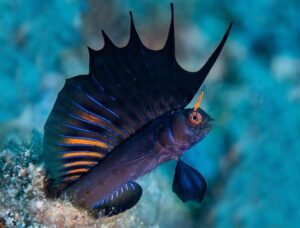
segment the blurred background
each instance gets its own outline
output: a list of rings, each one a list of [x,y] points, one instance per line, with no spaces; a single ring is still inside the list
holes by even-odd
[[[216,121],[216,127],[204,140],[185,154],[183,160],[198,169],[208,181],[208,192],[202,204],[182,203],[171,190],[175,165],[172,161],[162,166],[141,180],[145,192],[140,206],[132,210],[139,210],[137,215],[147,226],[160,227],[300,227],[300,180],[299,176],[300,160],[300,16],[300,1],[293,0],[227,1],[189,0],[183,1],[173,0],[175,12],[176,57],[179,63],[186,69],[192,71],[199,69],[217,45],[231,21],[234,25],[227,43],[219,59],[207,78],[203,107]],[[55,101],[58,92],[62,87],[66,78],[88,73],[88,56],[87,45],[98,50],[104,44],[99,30],[104,29],[117,46],[124,46],[129,38],[129,9],[133,12],[137,30],[146,46],[153,49],[160,49],[165,42],[170,22],[170,0],[121,0],[103,1],[57,0],[42,1],[36,0],[0,0],[0,147],[3,148],[11,140],[28,141],[34,128],[43,133],[43,126]]]

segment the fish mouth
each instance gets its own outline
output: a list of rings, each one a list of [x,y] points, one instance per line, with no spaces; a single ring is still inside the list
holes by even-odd
[[[194,138],[192,141],[194,141],[194,143],[196,143],[200,141],[207,136],[209,132],[210,132],[214,125],[214,119],[209,117],[205,119],[202,123],[200,128],[198,129]]]
[[[210,132],[214,125],[214,119],[210,117],[209,117],[203,122],[202,126],[201,130],[200,130],[202,134],[201,133],[202,137],[204,137]]]
[[[203,124],[205,130],[209,131],[213,128],[214,124],[214,119],[210,117],[208,117]]]

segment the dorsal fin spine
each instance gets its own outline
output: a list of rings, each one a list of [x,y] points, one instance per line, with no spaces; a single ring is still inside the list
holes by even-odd
[[[204,65],[203,66],[199,71],[195,72],[196,75],[201,75],[199,76],[203,77],[203,81],[208,74],[215,63],[221,52],[231,30],[232,26],[233,23],[231,22],[228,28],[221,41],[215,50],[211,55]]]
[[[129,12],[130,18],[130,33],[129,44],[140,44],[142,43],[140,38],[136,30],[133,18],[133,15],[131,11]]]
[[[171,12],[171,21],[170,25],[167,39],[165,44],[162,50],[165,51],[168,56],[170,56],[169,58],[171,62],[172,68],[172,72],[171,87],[172,93],[169,98],[170,101],[169,101],[172,106],[174,104],[175,92],[176,75],[175,64],[176,61],[175,56],[175,38],[174,19],[174,12],[173,3],[170,4]]]
[[[103,49],[106,47],[115,47],[115,45],[111,40],[108,35],[107,35],[103,29],[101,31],[103,37],[104,43]]]
[[[174,22],[174,10],[173,3],[170,4],[171,10],[171,21],[170,25],[167,39],[165,45],[163,49],[169,49],[169,50],[172,54],[174,59],[175,57],[175,39]]]
[[[95,53],[96,51],[90,47],[88,45],[87,49],[88,47],[89,59],[89,72],[91,72],[92,67],[93,69],[94,59]]]

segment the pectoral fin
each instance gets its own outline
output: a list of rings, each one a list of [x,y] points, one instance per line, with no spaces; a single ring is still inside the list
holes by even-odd
[[[205,180],[201,174],[195,169],[180,160],[178,160],[175,172],[175,174],[172,188],[174,193],[176,193],[179,198],[184,202],[191,200],[194,201],[201,202],[203,198],[207,188],[207,185]]]

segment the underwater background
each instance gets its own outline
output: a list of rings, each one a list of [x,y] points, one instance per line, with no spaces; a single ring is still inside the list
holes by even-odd
[[[216,120],[216,126],[208,136],[184,155],[183,160],[199,170],[208,181],[208,191],[202,203],[182,203],[172,191],[175,162],[165,164],[138,180],[144,190],[143,196],[136,207],[115,217],[95,220],[65,202],[47,200],[42,190],[44,172],[41,157],[43,127],[65,78],[88,73],[88,46],[99,50],[102,46],[101,28],[105,31],[118,46],[124,46],[129,38],[129,9],[133,12],[138,32],[146,46],[153,49],[160,49],[165,42],[171,17],[169,0],[117,0],[111,1],[51,0],[47,1],[31,0],[0,0],[0,178],[0,227],[300,227],[300,179],[299,175],[300,159],[300,1],[292,0],[228,1],[188,0],[184,1],[174,0],[176,53],[178,62],[186,69],[192,71],[199,69],[221,39],[230,21],[234,23],[232,31],[221,55],[205,82],[205,94],[202,107]]]

